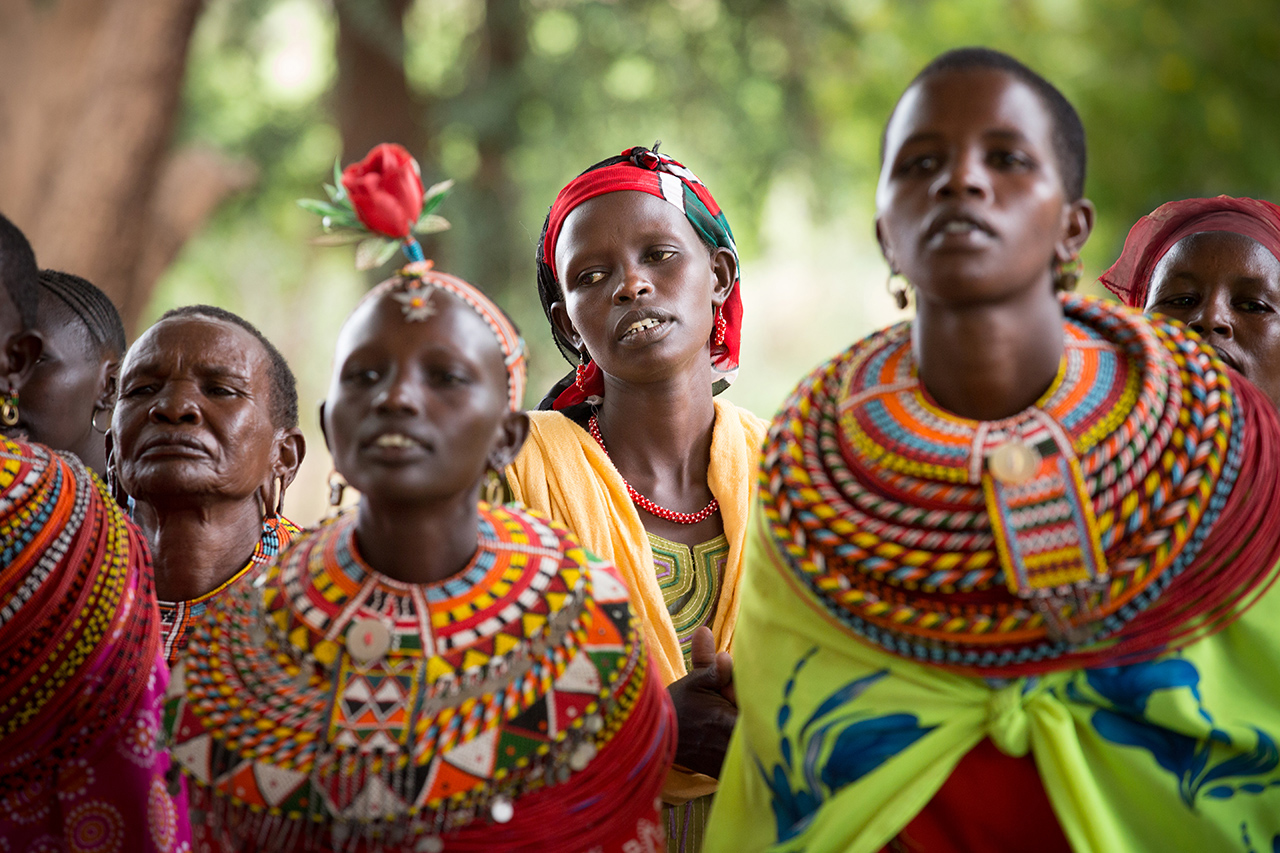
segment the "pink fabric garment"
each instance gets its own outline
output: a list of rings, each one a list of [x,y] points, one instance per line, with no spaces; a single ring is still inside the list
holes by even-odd
[[[49,750],[49,744],[33,743],[29,752],[17,755],[0,769],[0,776],[32,774],[23,787],[0,804],[0,852],[5,853],[192,853],[185,782],[176,774],[177,795],[170,794],[167,776],[171,761],[162,744],[162,704],[170,675],[162,657],[158,655],[143,695],[93,750],[77,758],[36,769],[33,759]],[[91,672],[85,679],[85,691],[96,690],[102,673]],[[56,743],[64,732],[54,729],[47,739]],[[63,726],[74,727],[80,722],[69,718]]]
[[[1270,202],[1248,198],[1235,198],[1224,195],[1212,198],[1192,198],[1165,203],[1136,223],[1128,233],[1120,258],[1098,278],[1104,286],[1127,304],[1140,310],[1145,309],[1152,275],[1159,262],[1174,245],[1191,234],[1215,231],[1233,232],[1249,237],[1265,247],[1280,259],[1280,207]]]

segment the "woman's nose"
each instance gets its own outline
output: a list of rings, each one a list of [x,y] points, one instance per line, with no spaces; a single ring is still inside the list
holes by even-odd
[[[618,304],[634,301],[638,297],[652,293],[653,287],[649,277],[644,269],[638,265],[630,265],[624,271],[621,281],[614,292],[614,301]]]
[[[934,185],[934,193],[941,197],[951,197],[971,195],[980,197],[988,194],[990,190],[990,180],[980,151],[961,151],[950,157],[938,175]]]
[[[149,416],[153,421],[167,423],[199,423],[203,418],[193,390],[185,387],[183,383],[171,383],[166,386],[154,401],[149,411]]]
[[[1200,335],[1214,335],[1225,338],[1233,338],[1233,325],[1230,306],[1218,298],[1205,299],[1189,320],[1188,325]]]

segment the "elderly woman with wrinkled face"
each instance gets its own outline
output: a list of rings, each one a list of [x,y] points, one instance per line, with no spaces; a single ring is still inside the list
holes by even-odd
[[[119,485],[134,502],[133,516],[151,544],[167,660],[174,663],[212,598],[252,575],[290,540],[297,528],[282,516],[284,491],[292,482],[305,454],[305,441],[298,426],[296,385],[291,370],[274,346],[250,323],[223,309],[199,305],[171,310],[135,342],[125,358],[112,428],[114,466]]]

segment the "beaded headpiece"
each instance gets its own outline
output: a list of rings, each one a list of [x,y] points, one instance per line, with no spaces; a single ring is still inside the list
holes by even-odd
[[[431,302],[432,293],[438,288],[456,296],[480,316],[493,333],[502,352],[508,376],[509,404],[512,411],[521,410],[527,379],[527,352],[525,342],[507,315],[479,289],[458,277],[435,270],[430,260],[422,260],[405,265],[394,277],[383,282],[367,293],[361,302],[387,295],[400,303],[406,322],[425,320],[436,312]]]
[[[502,352],[508,376],[509,404],[513,412],[522,408],[527,372],[527,348],[509,317],[478,288],[455,276],[435,271],[414,236],[449,229],[449,222],[434,212],[452,186],[452,181],[439,182],[424,192],[417,162],[400,145],[384,144],[375,147],[365,159],[340,171],[335,163],[333,184],[324,184],[330,201],[307,199],[298,201],[301,207],[320,216],[327,235],[318,241],[327,244],[357,243],[356,266],[364,270],[387,263],[399,247],[410,263],[368,293],[362,301],[388,294],[400,304],[406,322],[424,322],[436,312],[430,298],[437,287],[453,294],[475,311],[493,331]]]

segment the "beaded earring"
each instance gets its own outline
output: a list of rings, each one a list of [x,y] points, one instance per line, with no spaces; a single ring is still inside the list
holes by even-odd
[[[17,424],[19,420],[19,413],[18,402],[19,396],[17,390],[11,389],[6,391],[2,400],[0,400],[0,424],[7,427],[11,427]]]
[[[714,328],[712,342],[713,346],[724,346],[727,327],[727,323],[723,317],[722,306],[716,306],[714,314]]]
[[[576,372],[575,384],[581,391],[586,392],[587,372],[588,366],[590,363],[590,357],[585,347],[580,351],[581,361],[577,367]]]
[[[1056,291],[1074,291],[1083,268],[1083,264],[1078,253],[1074,253],[1068,260],[1064,261],[1055,258],[1053,269],[1054,286]]]

